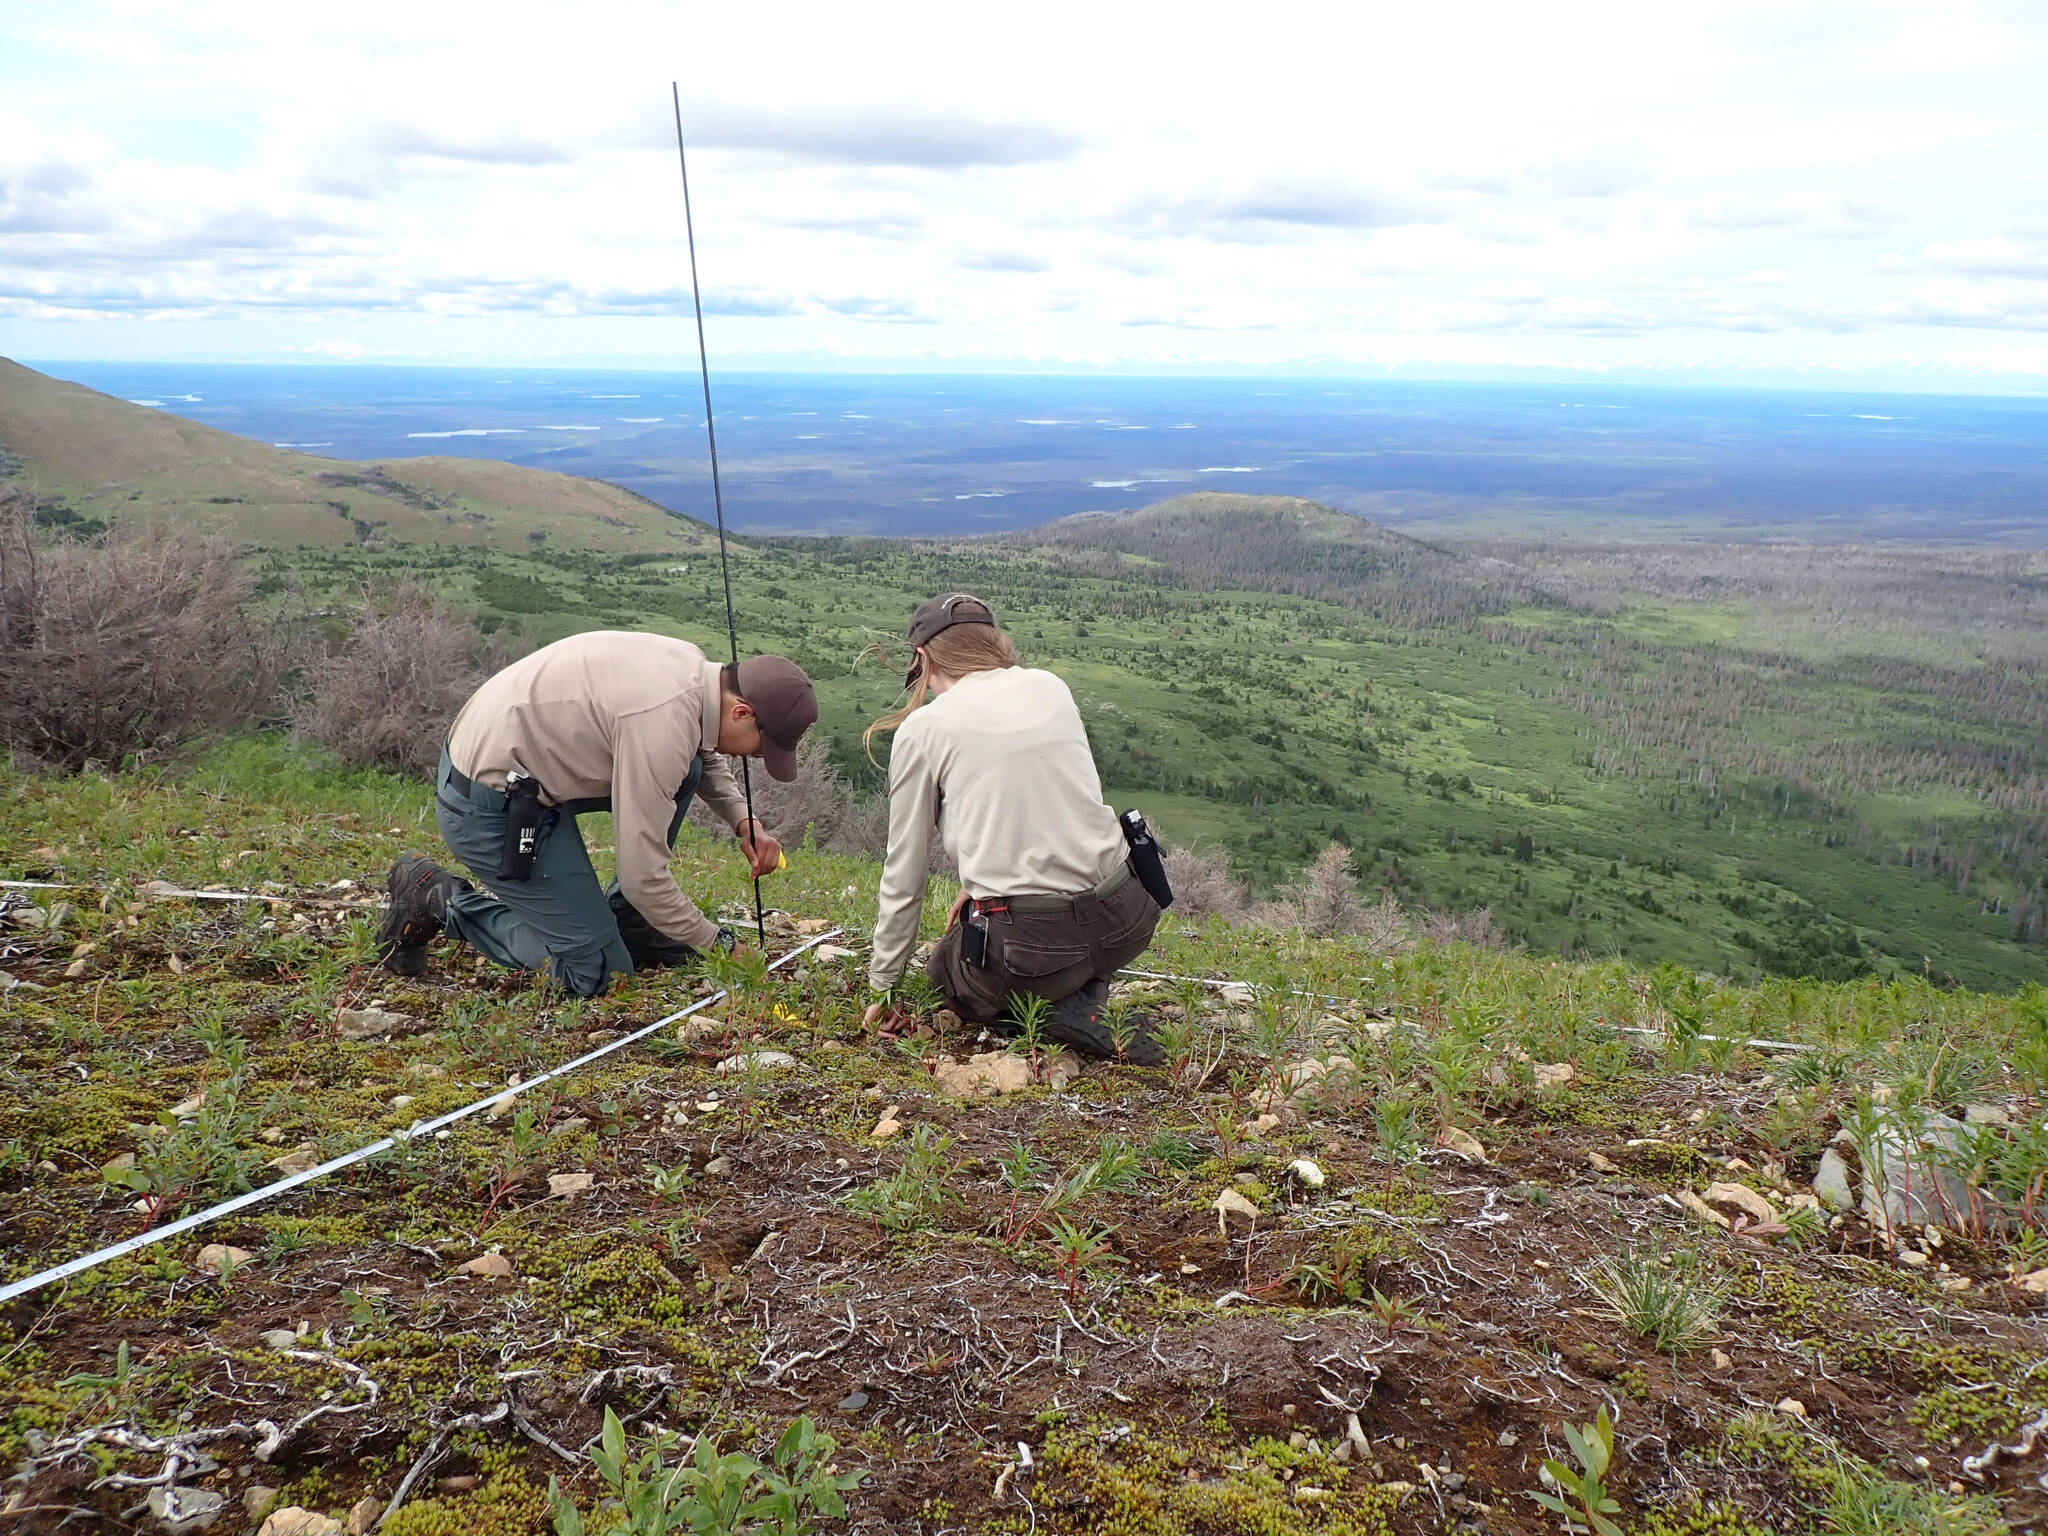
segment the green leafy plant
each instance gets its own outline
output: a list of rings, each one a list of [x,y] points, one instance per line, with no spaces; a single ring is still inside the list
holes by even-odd
[[[592,1462],[607,1492],[588,1518],[551,1477],[548,1493],[556,1536],[586,1536],[586,1531],[614,1536],[664,1536],[673,1531],[696,1536],[807,1536],[819,1518],[841,1519],[848,1512],[844,1495],[860,1487],[868,1475],[862,1471],[840,1473],[829,1461],[838,1444],[805,1416],[792,1423],[778,1440],[767,1464],[740,1452],[720,1452],[712,1435],[699,1435],[689,1459],[671,1466],[667,1458],[677,1445],[677,1436],[662,1431],[633,1446],[615,1412],[608,1407]]]
[[[1730,1290],[1705,1278],[1654,1247],[1641,1253],[1618,1254],[1595,1263],[1587,1279],[1602,1304],[1604,1315],[1652,1341],[1659,1351],[1672,1353],[1704,1343],[1713,1333]]]
[[[653,1200],[658,1203],[678,1199],[694,1184],[694,1178],[686,1163],[668,1167],[650,1162],[643,1165]]]
[[[1620,1512],[1621,1504],[1610,1495],[1604,1480],[1613,1459],[1614,1429],[1608,1409],[1603,1404],[1593,1423],[1582,1426],[1564,1425],[1563,1431],[1577,1465],[1576,1470],[1553,1458],[1544,1460],[1542,1471],[1559,1492],[1531,1491],[1529,1495],[1545,1508],[1564,1517],[1568,1531],[1587,1532],[1594,1536],[1622,1536],[1621,1528],[1609,1517]]]
[[[1090,1274],[1113,1255],[1114,1228],[1095,1228],[1076,1224],[1063,1217],[1051,1217],[1046,1220],[1046,1241],[1055,1271],[1065,1283],[1069,1302],[1076,1305],[1080,1301]]]
[[[939,1135],[931,1126],[921,1125],[915,1129],[901,1170],[849,1193],[844,1199],[849,1208],[890,1230],[907,1230],[928,1226],[944,1208],[949,1197],[945,1181],[955,1137]]]

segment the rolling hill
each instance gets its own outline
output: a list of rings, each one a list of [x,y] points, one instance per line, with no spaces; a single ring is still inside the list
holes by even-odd
[[[610,553],[684,551],[698,546],[709,530],[621,487],[493,461],[430,457],[351,463],[273,447],[62,381],[0,358],[0,468],[30,486],[47,507],[45,521],[61,523],[170,521],[271,546],[420,542],[507,549],[548,542]]]

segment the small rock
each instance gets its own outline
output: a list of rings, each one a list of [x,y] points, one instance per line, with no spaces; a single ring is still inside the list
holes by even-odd
[[[811,952],[821,962],[828,963],[852,957],[855,952],[849,948],[828,942],[818,946]]]
[[[1234,1188],[1225,1188],[1217,1196],[1213,1206],[1218,1215],[1219,1230],[1227,1235],[1229,1217],[1236,1216],[1255,1222],[1259,1214],[1259,1208],[1241,1192]]]
[[[278,1489],[261,1483],[253,1483],[243,1490],[241,1500],[245,1514],[252,1521],[263,1519],[278,1496]]]
[[[1519,1443],[1519,1435],[1514,1430],[1504,1429],[1498,1435],[1496,1443],[1501,1448],[1512,1448]]]
[[[239,1269],[253,1262],[255,1257],[247,1250],[217,1243],[205,1245],[201,1248],[195,1262],[197,1268],[204,1272],[218,1275],[233,1269]]]
[[[36,1164],[35,1171],[40,1175],[47,1177],[55,1176],[59,1174],[61,1170],[55,1162],[48,1159],[43,1159]]]
[[[1705,1203],[1726,1214],[1739,1215],[1757,1224],[1772,1223],[1778,1221],[1778,1213],[1768,1200],[1747,1186],[1739,1183],[1718,1181],[1709,1184],[1703,1195]]]
[[[2030,1293],[2040,1295],[2048,1295],[2048,1266],[2017,1277],[2013,1283],[2020,1288]]]
[[[1964,1106],[1964,1120],[1967,1125],[2007,1127],[2013,1123],[2007,1110],[2000,1106],[1986,1103],[1971,1103]]]
[[[1438,1138],[1440,1146],[1472,1161],[1483,1163],[1488,1160],[1484,1146],[1471,1134],[1455,1127],[1446,1125]]]
[[[870,1133],[872,1139],[879,1141],[892,1139],[901,1133],[902,1126],[898,1118],[898,1108],[892,1105],[882,1116]]]
[[[868,1405],[870,1398],[866,1390],[856,1389],[839,1400],[836,1406],[841,1412],[856,1412]]]
[[[408,1094],[399,1094],[389,1100],[389,1106],[392,1110],[401,1111],[411,1106],[416,1100],[416,1096]]]
[[[1191,1262],[1183,1262],[1179,1267],[1179,1273],[1184,1276],[1200,1275],[1202,1267]],[[2048,1270],[2043,1270],[2041,1274],[2048,1275]]]
[[[714,1014],[700,1013],[685,1020],[678,1026],[677,1037],[685,1046],[696,1047],[713,1041],[723,1036],[726,1026],[723,1019]]]
[[[492,1102],[485,1114],[486,1121],[496,1121],[515,1112],[518,1106],[518,1096],[516,1092],[508,1092]]]
[[[1926,1252],[1909,1248],[1900,1248],[1895,1255],[1897,1262],[1908,1267],[1919,1268],[1927,1267],[1931,1262],[1931,1258]]]
[[[148,1508],[163,1530],[174,1536],[180,1536],[210,1527],[219,1519],[225,1504],[225,1495],[215,1491],[171,1485],[152,1489],[147,1498]]]
[[[1588,1166],[1598,1174],[1615,1174],[1621,1171],[1618,1165],[1597,1150],[1589,1150],[1587,1157]]]
[[[1727,1353],[1717,1347],[1711,1350],[1710,1358],[1713,1368],[1717,1371],[1725,1372],[1733,1368],[1734,1361]]]
[[[267,1127],[259,1134],[259,1139],[267,1144],[276,1145],[281,1143],[285,1138],[285,1133],[281,1127]]]
[[[787,1052],[776,1050],[762,1050],[731,1056],[719,1062],[714,1071],[723,1074],[736,1074],[748,1072],[771,1072],[785,1070],[799,1066],[798,1059]]]
[[[384,1508],[383,1501],[374,1495],[366,1495],[350,1509],[346,1522],[347,1536],[365,1536],[375,1525]]]
[[[110,1173],[132,1169],[136,1163],[136,1155],[132,1152],[124,1152],[117,1155],[107,1163],[102,1166],[102,1173]]]
[[[1539,1092],[1549,1091],[1569,1084],[1575,1080],[1576,1074],[1575,1066],[1570,1062],[1534,1065],[1534,1085]]]
[[[437,1479],[437,1491],[448,1494],[460,1494],[474,1491],[480,1484],[480,1478],[474,1474],[454,1474]]]
[[[474,1258],[459,1266],[460,1272],[489,1279],[506,1278],[513,1275],[514,1267],[511,1260],[501,1253],[487,1253]]]
[[[1943,1290],[1951,1292],[1960,1292],[1970,1289],[1972,1284],[1971,1276],[1955,1274],[1944,1274],[1939,1279],[1939,1284]]]
[[[281,1351],[296,1349],[299,1344],[298,1336],[293,1330],[281,1327],[264,1331],[261,1336],[262,1342],[271,1349]]]
[[[1297,1182],[1310,1189],[1322,1189],[1326,1182],[1326,1175],[1318,1164],[1307,1158],[1298,1158],[1289,1164],[1289,1172]]]
[[[588,1192],[594,1184],[594,1174],[587,1172],[572,1172],[551,1175],[547,1178],[550,1196],[574,1197]]]
[[[288,1506],[272,1513],[263,1522],[257,1536],[346,1536],[342,1522],[329,1516],[297,1506]]]
[[[581,1116],[572,1116],[559,1123],[554,1129],[554,1135],[568,1136],[587,1129],[590,1124],[588,1118]]]
[[[935,1071],[935,1082],[941,1092],[954,1098],[974,1098],[993,1097],[1027,1088],[1031,1081],[1030,1067],[1023,1057],[1007,1052],[987,1052],[974,1055],[964,1064],[941,1061]]]
[[[731,1159],[727,1156],[722,1155],[708,1161],[702,1170],[707,1177],[718,1178],[730,1177],[733,1170]]]
[[[321,1159],[317,1149],[300,1148],[271,1160],[265,1165],[286,1176],[296,1175],[309,1171],[320,1163]]]
[[[962,1029],[962,1021],[956,1012],[949,1008],[940,1008],[933,1015],[930,1022],[933,1030],[941,1035]]]
[[[5,970],[0,970],[0,994],[16,990],[33,991],[49,990],[46,986],[19,977]]]
[[[1240,1128],[1241,1134],[1250,1139],[1257,1139],[1283,1127],[1285,1123],[1281,1115],[1266,1113],[1246,1122]]]
[[[203,1091],[172,1107],[170,1113],[181,1121],[196,1118],[206,1103],[206,1095]]]
[[[1069,1050],[1062,1050],[1054,1055],[1042,1068],[1042,1079],[1056,1091],[1063,1091],[1082,1075],[1083,1063],[1075,1053]]]
[[[1807,1411],[1803,1402],[1795,1398],[1787,1397],[1782,1399],[1775,1405],[1776,1411],[1797,1419],[1804,1420],[1807,1416]]]
[[[1811,1183],[1812,1192],[1829,1211],[1839,1213],[1851,1210],[1857,1203],[1854,1188],[1850,1181],[1848,1164],[1837,1145],[1830,1145],[1824,1152],[1817,1172]]]
[[[413,1032],[421,1027],[418,1021],[410,1016],[377,1008],[355,1009],[341,1008],[336,1013],[337,1033],[340,1039],[355,1041]]]
[[[1681,1189],[1676,1196],[1677,1202],[1687,1213],[1703,1223],[1725,1229],[1731,1226],[1729,1219],[1711,1207],[1695,1192]]]

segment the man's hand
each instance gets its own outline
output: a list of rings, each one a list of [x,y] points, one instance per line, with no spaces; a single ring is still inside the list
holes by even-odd
[[[961,890],[950,911],[946,925],[948,931],[962,921],[965,912],[973,899],[967,891]]]
[[[780,843],[756,820],[749,819],[741,823],[736,833],[748,858],[753,875],[758,878],[774,873],[782,865],[783,853]]]

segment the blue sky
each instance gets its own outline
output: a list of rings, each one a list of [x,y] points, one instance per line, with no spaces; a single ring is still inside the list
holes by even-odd
[[[2031,0],[1926,3],[1306,5],[784,6],[357,4],[0,3],[0,353],[19,357],[652,364],[693,361],[666,82],[683,79],[713,356],[722,366],[1420,374],[1490,378],[1581,372],[1620,379],[2048,391],[2048,7]]]

